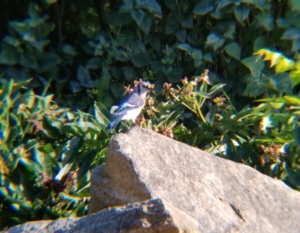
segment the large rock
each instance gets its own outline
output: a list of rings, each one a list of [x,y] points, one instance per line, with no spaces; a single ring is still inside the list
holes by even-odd
[[[90,214],[108,207],[142,201],[154,198],[160,198],[171,215],[175,225],[179,227],[179,232],[250,232],[273,232],[300,232],[300,194],[288,187],[284,183],[261,174],[250,167],[217,157],[197,149],[145,129],[135,128],[124,134],[118,134],[112,139],[107,157],[106,163],[92,171],[92,197],[89,206]]]
[[[179,232],[179,227],[174,224],[173,218],[165,208],[165,204],[159,198],[147,201],[133,204],[129,204],[123,207],[117,207],[109,208],[87,217],[70,219],[67,218],[54,221],[40,221],[30,222],[9,229],[6,233],[23,233],[27,232],[34,233],[110,233],[114,233],[118,232],[127,233],[152,233],[161,232],[168,233]]]

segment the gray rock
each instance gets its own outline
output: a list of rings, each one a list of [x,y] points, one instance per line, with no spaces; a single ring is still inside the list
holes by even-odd
[[[134,202],[139,202],[149,199],[160,198],[171,215],[175,225],[179,227],[179,232],[214,232],[218,233],[225,232],[265,232],[300,232],[300,194],[287,186],[282,182],[266,176],[247,166],[223,159],[158,134],[152,131],[138,128],[134,128],[123,134],[118,134],[112,139],[107,157],[106,163],[92,171],[92,196],[88,212],[93,213],[111,206],[122,205]]]
[[[120,232],[125,233],[129,232],[136,233],[150,233],[161,232],[170,233],[179,232],[179,228],[175,225],[170,213],[166,211],[164,203],[159,199],[154,199],[143,202],[127,205],[123,207],[118,207],[108,208],[95,214],[83,218],[67,219],[67,218],[54,221],[41,221],[29,222],[9,229],[6,233],[23,233],[27,232],[34,233],[102,233],[111,233]]]

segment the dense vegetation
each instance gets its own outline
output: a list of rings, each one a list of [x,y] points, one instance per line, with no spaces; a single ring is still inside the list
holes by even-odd
[[[116,0],[110,1],[84,0],[4,0],[0,9],[0,20],[8,23],[0,28],[1,49],[0,61],[0,229],[31,220],[85,215],[89,198],[89,178],[91,169],[105,161],[105,156],[110,139],[114,133],[105,130],[110,115],[109,110],[139,78],[155,83],[155,92],[150,93],[145,109],[137,121],[140,125],[222,157],[246,164],[272,177],[282,180],[292,188],[300,190],[300,131],[299,126],[300,100],[299,96],[300,76],[300,0],[191,0]]]

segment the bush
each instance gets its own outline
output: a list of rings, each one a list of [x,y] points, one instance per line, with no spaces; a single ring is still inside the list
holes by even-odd
[[[219,156],[249,165],[266,174],[282,180],[292,187],[299,190],[299,81],[300,22],[299,18],[300,4],[294,0],[269,1],[247,0],[238,1],[224,0],[198,0],[186,1],[154,0],[150,1],[140,0],[89,1],[73,0],[24,0],[21,4],[15,0],[16,9],[6,5],[0,9],[0,19],[8,24],[7,29],[0,26],[1,48],[0,52],[1,100],[0,120],[1,132],[0,138],[1,164],[1,214],[6,216],[7,226],[33,219],[54,218],[65,216],[83,215],[87,209],[84,201],[88,199],[89,171],[95,166],[102,163],[112,134],[104,130],[109,116],[107,109],[121,98],[124,85],[132,85],[135,80],[141,77],[156,84],[155,96],[148,98],[146,107],[138,121],[141,125]]]

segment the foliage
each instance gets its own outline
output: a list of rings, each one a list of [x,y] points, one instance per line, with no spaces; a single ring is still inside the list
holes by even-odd
[[[31,80],[16,83],[12,80],[7,81],[1,78],[0,93],[0,153],[1,175],[0,180],[1,218],[1,228],[30,220],[56,218],[70,216],[81,216],[86,214],[87,208],[86,204],[89,199],[90,169],[103,162],[109,141],[109,137],[103,129],[107,123],[105,116],[95,104],[96,114],[96,119],[84,113],[73,113],[64,108],[60,108],[52,101],[53,95],[36,96],[32,90],[23,89]]]
[[[50,218],[83,214],[86,209],[82,196],[88,199],[88,177],[91,169],[104,161],[107,146],[112,135],[104,130],[109,115],[106,109],[121,99],[124,86],[141,77],[156,84],[155,96],[148,98],[145,110],[137,121],[142,126],[223,157],[252,166],[263,173],[282,180],[292,187],[299,190],[299,94],[300,4],[295,0],[267,1],[251,0],[193,0],[189,1],[155,0],[150,1],[140,0],[89,1],[75,0],[12,0],[15,4],[4,3],[0,10],[0,19],[8,25],[5,29],[0,24],[1,47],[0,51],[1,101],[0,119],[1,133],[1,211],[6,214],[10,225],[31,219]],[[78,178],[70,188],[55,193],[53,184],[61,184],[71,176],[65,174],[77,174]]]

